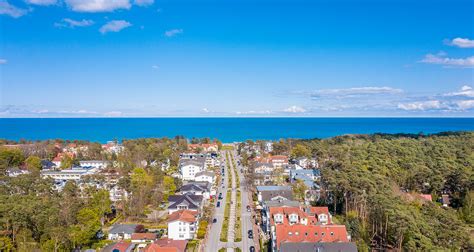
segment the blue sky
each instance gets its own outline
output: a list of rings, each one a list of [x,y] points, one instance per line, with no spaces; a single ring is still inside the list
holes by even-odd
[[[5,117],[202,116],[474,116],[474,0],[374,0],[274,1],[254,0],[203,1],[103,0],[0,0],[0,117]]]

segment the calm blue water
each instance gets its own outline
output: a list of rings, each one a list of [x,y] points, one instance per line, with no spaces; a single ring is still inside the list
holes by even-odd
[[[188,137],[204,137],[217,138],[224,142],[242,141],[249,139],[260,139],[273,140],[283,138],[325,138],[344,134],[387,133],[435,133],[445,131],[474,131],[474,118],[56,118],[12,119],[0,118],[0,138],[14,140],[24,139],[31,140],[55,139],[86,140],[102,142],[115,139],[127,139],[149,137],[173,137],[177,135],[182,135]]]

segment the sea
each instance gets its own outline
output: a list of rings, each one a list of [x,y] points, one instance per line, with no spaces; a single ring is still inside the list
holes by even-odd
[[[0,118],[0,139],[17,140],[44,140],[48,139],[85,140],[104,143],[108,141],[141,138],[183,136],[189,138],[195,137],[199,138],[208,137],[212,139],[216,138],[226,143],[249,140],[277,140],[283,138],[311,139],[316,138],[327,138],[347,134],[400,133],[426,134],[453,131],[474,131],[474,118]]]

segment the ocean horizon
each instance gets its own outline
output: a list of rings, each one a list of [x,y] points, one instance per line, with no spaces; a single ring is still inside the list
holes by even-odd
[[[296,138],[301,139],[326,138],[348,134],[367,134],[380,133],[395,134],[399,133],[408,134],[416,134],[420,133],[429,134],[450,131],[474,131],[474,118],[434,117],[386,117],[382,118],[370,117],[235,117],[170,117],[136,118],[0,118],[0,139],[15,140],[42,140],[53,139],[76,140],[85,140],[104,143],[111,140],[117,140],[142,138],[183,136],[189,138],[197,137],[199,138],[208,137],[212,139],[216,138],[224,142],[238,142],[248,140],[277,140],[283,138]]]

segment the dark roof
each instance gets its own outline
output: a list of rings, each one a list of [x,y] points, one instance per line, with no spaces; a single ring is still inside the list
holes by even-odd
[[[179,191],[183,193],[188,192],[208,192],[210,191],[210,187],[208,184],[208,182],[205,182],[205,184],[199,183],[189,183],[182,186],[179,190]]]
[[[167,209],[177,209],[177,206],[183,204],[188,206],[188,209],[193,210],[197,210],[201,204],[202,202],[203,196],[201,195],[170,195],[168,199],[170,205]]]
[[[137,224],[114,224],[111,229],[110,229],[108,233],[110,234],[119,233],[125,233],[130,234],[135,233],[135,230],[137,226]]]
[[[49,160],[48,160],[44,159],[46,160],[41,160],[41,165],[43,169],[49,169],[56,166],[56,164],[55,164]]]
[[[179,166],[193,165],[200,166],[204,167],[205,163],[205,158],[194,158],[192,159],[181,159],[179,163]]]
[[[293,194],[291,190],[290,191],[286,190],[278,190],[274,191],[261,191],[262,201],[268,201],[272,200],[276,197],[281,197],[287,200],[293,200]]]
[[[302,242],[282,242],[280,246],[280,252],[357,252],[357,247],[355,243],[351,242],[344,242],[324,243]]]

